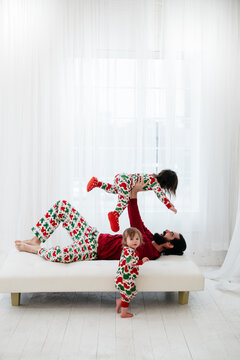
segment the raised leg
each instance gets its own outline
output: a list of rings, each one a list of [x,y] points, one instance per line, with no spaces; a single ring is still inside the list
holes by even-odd
[[[179,303],[179,304],[184,305],[184,304],[188,304],[189,295],[189,291],[179,291],[178,295]]]
[[[20,299],[21,293],[11,293],[11,300],[12,306],[19,306],[20,304]]]
[[[109,183],[105,183],[101,181],[98,181],[97,187],[99,187],[99,188],[104,190],[108,193],[115,194],[117,194],[117,190],[116,186],[113,185]]]
[[[75,209],[73,207],[70,203],[65,200],[57,202],[38,222],[32,229],[34,234],[40,241],[44,243],[58,227],[62,223],[63,228],[67,230],[71,237],[73,237],[72,228],[76,226],[76,222],[80,216],[79,212]]]
[[[131,188],[131,180],[129,176],[123,174],[119,174],[115,176],[115,182],[116,188],[118,192],[118,202],[115,209],[115,212],[117,212],[119,216],[120,216],[127,206],[130,194]]]

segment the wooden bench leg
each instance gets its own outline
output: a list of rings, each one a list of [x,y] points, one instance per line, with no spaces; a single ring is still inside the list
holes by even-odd
[[[179,304],[184,305],[184,304],[188,304],[189,295],[189,291],[179,291],[178,295],[179,303]]]
[[[11,293],[11,300],[12,306],[19,306],[20,304],[20,299],[21,293]]]

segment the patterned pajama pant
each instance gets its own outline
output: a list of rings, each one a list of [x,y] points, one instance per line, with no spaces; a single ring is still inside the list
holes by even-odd
[[[127,289],[125,284],[125,287],[124,284],[120,282],[119,283],[117,282],[115,286],[119,291],[121,295],[122,299],[122,307],[128,307],[130,302],[137,294],[136,286],[134,282],[131,282],[133,283],[127,285]]]
[[[130,195],[131,190],[135,184],[138,178],[138,176],[137,176],[131,178],[128,176],[124,174],[117,174],[114,179],[114,185],[108,183],[104,183],[100,181],[99,180],[98,187],[104,190],[109,193],[116,194],[118,194],[118,202],[116,206],[115,210],[119,215],[120,216],[127,206]]]
[[[55,262],[69,263],[71,262],[96,259],[97,255],[97,240],[99,233],[96,228],[91,227],[79,213],[79,212],[72,207],[67,201],[63,200],[64,201],[58,201],[46,214],[46,215],[39,220],[35,227],[32,228],[34,235],[38,237],[41,242],[44,243],[58,227],[62,223],[63,228],[65,228],[74,242],[70,245],[65,247],[56,246],[49,249],[43,247],[38,250],[38,255],[47,260]]]

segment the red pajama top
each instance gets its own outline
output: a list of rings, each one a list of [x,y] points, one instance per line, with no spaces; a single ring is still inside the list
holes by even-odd
[[[128,203],[128,213],[131,227],[135,227],[141,232],[143,236],[143,240],[144,244],[138,247],[137,251],[140,259],[147,256],[151,261],[159,257],[160,257],[160,253],[153,247],[152,243],[153,239],[153,235],[145,226],[141,218],[138,207],[137,199],[130,199]],[[97,259],[100,260],[119,260],[123,249],[122,246],[122,234],[110,235],[112,234],[104,234],[100,233],[98,240]]]

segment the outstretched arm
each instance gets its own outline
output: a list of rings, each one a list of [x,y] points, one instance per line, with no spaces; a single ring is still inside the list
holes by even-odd
[[[153,235],[152,234],[145,226],[141,218],[137,202],[137,194],[139,191],[143,191],[144,183],[143,178],[142,180],[141,178],[137,180],[136,184],[132,190],[130,195],[130,199],[128,205],[128,213],[130,222],[130,226],[135,227],[144,235],[148,237]]]
[[[129,265],[133,266],[137,266],[142,265],[146,262],[150,260],[149,259],[148,257],[145,257],[141,260],[136,260],[138,261],[132,260],[130,261]]]
[[[141,260],[136,260],[136,258],[132,256],[131,252],[128,248],[124,248],[122,256],[125,260],[125,263],[130,266],[137,266],[141,265],[150,260],[146,257],[145,257]]]
[[[153,190],[160,201],[169,209],[175,213],[177,213],[177,211],[174,206],[169,200],[166,196],[164,192],[160,187],[161,186],[155,186],[154,185]]]
[[[130,199],[128,203],[128,213],[131,227],[135,227],[142,233],[144,241],[144,245],[140,246],[138,250],[140,259],[144,259],[145,255],[146,256],[150,259],[154,259],[158,257],[159,257],[159,253],[157,249],[153,247],[152,241],[153,239],[153,235],[145,226],[141,218],[137,202],[137,194],[139,191],[143,191],[144,184],[143,180],[139,179],[134,187],[131,192]]]
[[[145,184],[144,183],[144,179],[141,177],[139,177],[138,180],[137,180],[135,185],[132,189],[130,195],[130,199],[137,199],[137,193],[140,191],[144,191]]]

